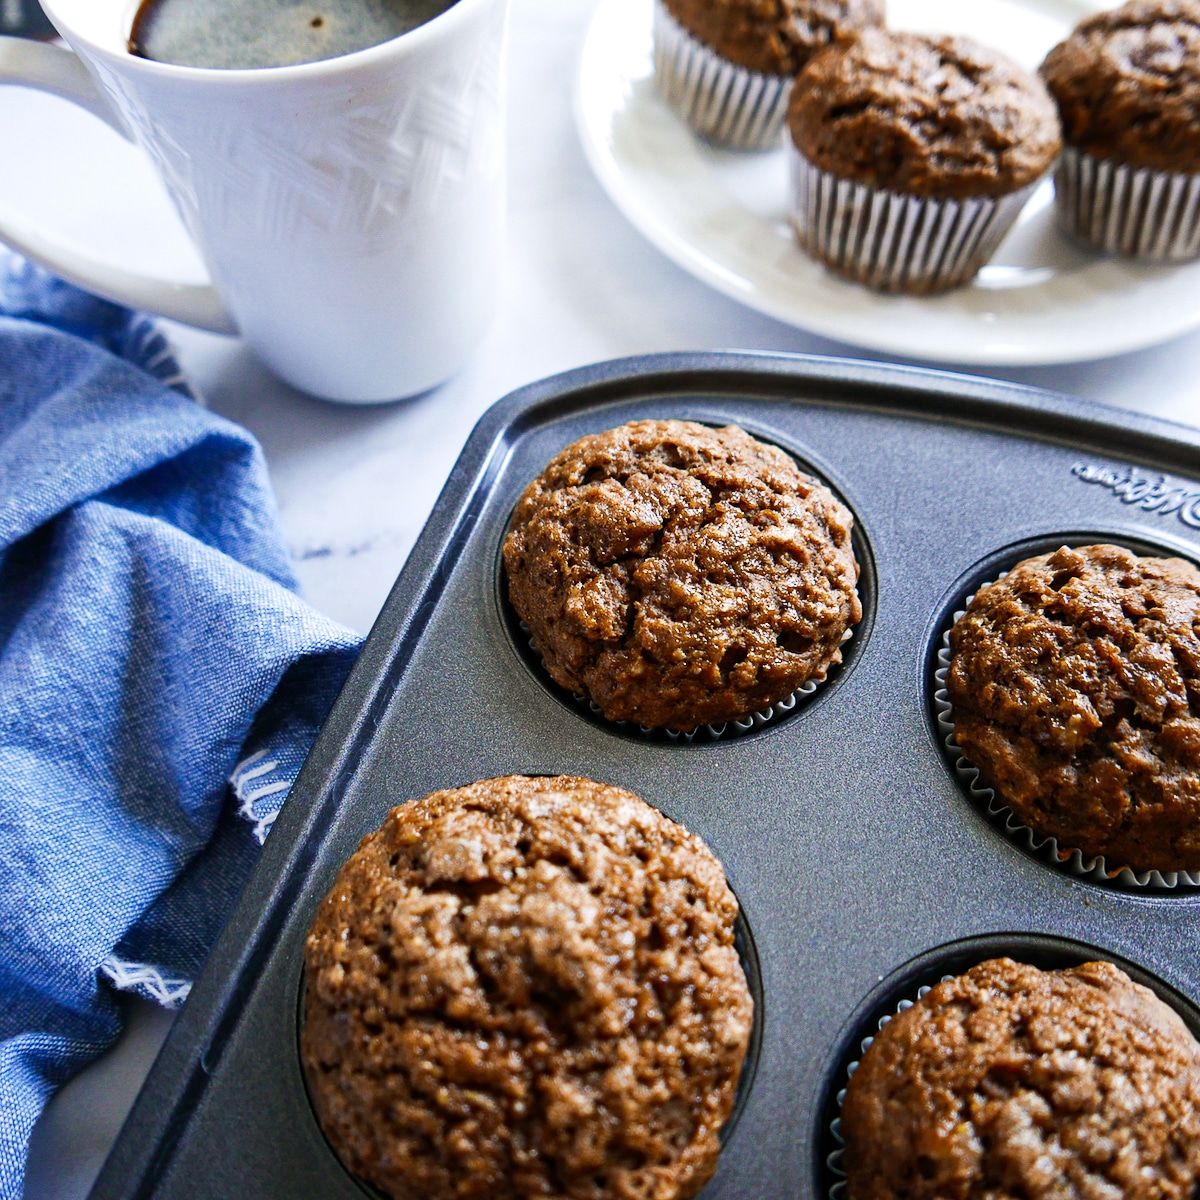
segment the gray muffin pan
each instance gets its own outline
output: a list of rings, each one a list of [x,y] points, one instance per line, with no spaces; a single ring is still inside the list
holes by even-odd
[[[92,1193],[94,1200],[220,1197],[362,1199],[365,1188],[343,1170],[322,1136],[306,1096],[296,1045],[303,939],[316,908],[345,859],[394,804],[440,789],[508,773],[581,774],[629,788],[704,838],[724,863],[745,915],[744,956],[760,980],[756,1063],[706,1200],[826,1196],[831,1108],[848,1059],[876,1019],[914,986],[1003,951],[1049,966],[1099,956],[1129,963],[1195,1024],[1200,978],[1195,939],[1200,898],[1187,891],[1121,890],[1070,877],[1009,842],[966,797],[937,740],[930,693],[936,644],[955,605],[1031,545],[1108,540],[1195,558],[1200,552],[1200,432],[1038,391],[939,372],[792,356],[705,354],[639,358],[585,368],[523,389],[494,406],[472,434],[265,846],[260,862],[178,1020]],[[738,425],[787,450],[837,491],[855,514],[865,615],[840,670],[790,716],[731,740],[662,743],[592,720],[549,683],[523,644],[502,595],[499,549],[517,495],[556,452],[582,435],[646,416]]]

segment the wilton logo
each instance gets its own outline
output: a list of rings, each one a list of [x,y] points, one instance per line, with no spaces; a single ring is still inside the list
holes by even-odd
[[[1200,490],[1192,490],[1170,482],[1166,476],[1149,477],[1142,475],[1133,467],[1113,468],[1079,464],[1072,468],[1072,474],[1084,482],[1108,488],[1124,503],[1164,517],[1175,513],[1186,526],[1200,529]]]

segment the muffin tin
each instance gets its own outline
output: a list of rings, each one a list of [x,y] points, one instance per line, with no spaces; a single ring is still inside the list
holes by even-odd
[[[1011,385],[903,368],[798,357],[730,354],[661,356],[595,366],[528,387],[493,407],[473,433],[265,847],[259,864],[163,1049],[92,1195],[95,1200],[232,1196],[362,1198],[368,1190],[343,1170],[322,1137],[307,1099],[296,1046],[303,936],[343,860],[396,802],[503,773],[578,773],[630,788],[704,838],[723,862],[744,910],[743,952],[761,980],[756,1061],[718,1170],[703,1198],[824,1197],[836,1179],[828,1170],[831,1111],[849,1059],[877,1018],[930,978],[1005,951],[1048,966],[1095,956],[1128,962],[1199,1027],[1200,966],[1193,949],[1200,896],[1111,889],[1061,873],[1010,843],[966,797],[939,744],[932,706],[933,662],[947,615],[978,582],[1001,571],[1022,546],[1087,538],[1200,557],[1200,432]],[[855,513],[865,614],[842,669],[791,715],[733,739],[654,742],[591,720],[552,688],[514,635],[500,585],[498,549],[517,495],[555,453],[576,438],[640,417],[678,417],[719,425],[732,422],[783,448],[832,485]]]

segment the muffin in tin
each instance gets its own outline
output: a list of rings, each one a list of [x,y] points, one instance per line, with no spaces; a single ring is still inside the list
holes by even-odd
[[[1200,256],[1200,3],[1195,0],[1135,0],[1121,7],[1089,18],[1048,55],[1040,71],[1060,109],[1066,147],[1056,178],[1058,219],[1066,231],[1105,252],[1161,262],[1183,261]]]
[[[656,78],[660,92],[696,131],[715,143],[737,149],[756,150],[773,147],[779,141],[792,80],[813,55],[830,44],[854,36],[860,29],[884,23],[884,0],[654,0],[654,50]]]
[[[703,842],[629,792],[581,778],[512,776],[439,792],[393,809],[348,861],[318,911],[305,944],[306,998],[300,1053],[321,1127],[346,1167],[397,1200],[514,1200],[535,1195],[601,1200],[622,1196],[675,1200],[695,1196],[716,1168],[720,1131],[731,1113],[753,1023],[753,1003],[734,943],[737,906],[720,864]]]
[[[1123,547],[1104,544],[1062,549],[1021,561],[1004,577],[981,588],[951,630],[946,692],[953,709],[954,740],[985,782],[1036,835],[1057,838],[1061,854],[1077,848],[1086,858],[1104,858],[1107,871],[1195,871],[1200,869],[1200,716],[1200,624],[1200,571],[1184,559],[1140,557]]]
[[[965,37],[935,38],[868,28],[852,43],[827,49],[808,64],[793,86],[788,115],[792,177],[792,219],[802,248],[835,272],[879,290],[919,294],[939,292],[968,282],[997,249],[1034,188],[1054,165],[1062,146],[1056,109],[1043,83],[1004,56]]]
[[[846,1088],[840,1122],[848,1200],[1007,1200],[1061,1200],[1065,1197],[1101,1197],[1126,1200],[1191,1200],[1200,1172],[1200,1046],[1176,1012],[1113,965],[1101,961],[1049,972],[1007,959],[994,959],[937,985],[885,1023],[865,1051]]]
[[[519,499],[503,549],[510,598],[554,682],[595,702],[608,720],[683,731],[737,720],[784,700],[841,661],[843,639],[862,616],[850,513],[824,485],[804,473],[788,455],[733,426],[721,429],[675,420],[644,420],[582,438],[558,454]]]

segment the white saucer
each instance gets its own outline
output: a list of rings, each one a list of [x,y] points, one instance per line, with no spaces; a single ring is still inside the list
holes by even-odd
[[[786,219],[787,175],[784,151],[756,155],[715,150],[694,136],[656,94],[651,61],[651,0],[601,0],[585,41],[576,94],[576,118],[585,151],[600,182],[626,217],[660,250],[696,277],[748,306],[803,329],[887,353],[944,362],[1002,365],[1050,364],[1106,357],[1162,342],[1200,325],[1200,263],[1170,268],[1138,266],[1092,256],[1062,237],[1053,224],[1051,183],[1038,190],[994,260],[969,287],[935,298],[886,297],[840,280],[806,257],[797,247]],[[888,0],[891,25],[925,32],[964,32],[997,47],[1032,69],[1081,17],[1108,6],[1098,0]]]

